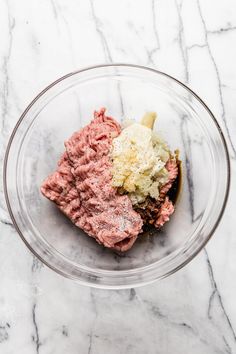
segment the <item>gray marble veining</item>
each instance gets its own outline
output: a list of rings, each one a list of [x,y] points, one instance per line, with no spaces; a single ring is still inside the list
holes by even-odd
[[[95,353],[168,354],[172,353],[211,354],[236,353],[236,298],[235,225],[236,150],[235,139],[236,133],[235,110],[236,74],[236,4],[234,0],[217,1],[209,0],[187,0],[147,1],[123,0],[119,1],[93,0],[70,0],[32,1],[0,0],[0,138],[1,144],[0,157],[1,175],[4,153],[9,136],[20,114],[37,93],[52,81],[68,72],[91,65],[113,62],[126,62],[151,66],[168,73],[186,83],[205,100],[219,121],[225,134],[231,155],[232,173],[231,193],[223,219],[214,236],[207,246],[190,264],[168,279],[142,288],[118,291],[95,290],[80,286],[55,274],[32,256],[20,239],[13,227],[4,203],[2,183],[0,189],[0,353],[7,354],[17,353],[30,354]],[[191,188],[191,176],[189,176],[189,188]]]

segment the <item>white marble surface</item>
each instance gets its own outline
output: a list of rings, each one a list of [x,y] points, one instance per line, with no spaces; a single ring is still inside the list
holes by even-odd
[[[224,217],[214,236],[205,249],[187,266],[172,277],[142,288],[119,291],[96,290],[80,286],[55,274],[32,256],[13,228],[4,201],[1,181],[0,191],[0,353],[44,354],[125,353],[140,354],[169,353],[213,354],[236,353],[236,240],[235,236],[236,140],[236,4],[235,0],[216,1],[212,0],[69,0],[0,0],[0,83],[1,171],[4,152],[8,138],[21,112],[37,93],[52,81],[66,73],[90,65],[114,62],[126,62],[147,65],[166,72],[185,82],[204,99],[217,117],[227,137],[232,165],[232,181],[230,198]]]

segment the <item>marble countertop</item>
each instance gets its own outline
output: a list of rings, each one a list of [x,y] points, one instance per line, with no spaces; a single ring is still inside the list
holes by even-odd
[[[236,246],[235,229],[236,224],[234,212],[236,201],[236,122],[235,118],[236,106],[236,0],[215,1],[211,0],[69,0],[0,0],[0,116],[1,138],[0,162],[1,174],[4,153],[9,136],[22,111],[38,92],[55,79],[76,69],[103,63],[122,62],[146,65],[168,73],[186,83],[204,99],[218,119],[226,136],[231,157],[232,173],[231,193],[223,219],[210,242],[191,263],[167,279],[141,288],[118,291],[98,290],[80,286],[56,274],[33,257],[13,228],[4,200],[2,182],[0,188],[0,354],[18,353],[23,354],[82,354],[86,353],[167,354],[214,354],[236,353]]]

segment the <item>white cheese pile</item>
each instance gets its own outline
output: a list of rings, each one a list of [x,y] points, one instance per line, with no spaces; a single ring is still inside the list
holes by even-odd
[[[130,123],[124,128],[119,136],[113,139],[113,147],[111,152],[113,164],[112,174],[113,176],[113,186],[121,188],[121,191],[128,192],[129,195],[133,204],[144,202],[147,196],[158,199],[160,187],[168,181],[168,172],[164,166],[170,157],[170,153],[167,146],[151,129],[155,121],[156,115],[151,113],[144,116],[141,123]]]

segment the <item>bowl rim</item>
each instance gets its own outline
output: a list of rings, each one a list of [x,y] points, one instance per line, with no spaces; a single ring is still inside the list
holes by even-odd
[[[81,284],[98,288],[117,289],[121,289],[135,287],[148,284],[160,279],[165,278],[183,267],[187,264],[203,249],[214,233],[220,222],[224,213],[229,194],[231,177],[230,157],[225,137],[219,124],[213,113],[206,104],[193,90],[176,78],[166,73],[150,67],[140,65],[124,63],[110,63],[108,64],[102,64],[86,67],[79,70],[76,70],[62,76],[44,88],[30,103],[23,112],[17,122],[9,138],[4,157],[3,172],[3,188],[8,211],[14,226],[19,235],[30,251],[44,264],[57,273],[67,278],[72,279]],[[155,276],[155,271],[150,280],[146,281],[134,282],[134,283],[118,285],[112,284],[100,284],[92,281],[85,281],[69,274],[57,268],[42,257],[30,244],[26,239],[18,226],[14,216],[8,194],[7,179],[7,171],[9,154],[13,140],[18,128],[26,115],[33,105],[49,90],[62,81],[72,76],[88,71],[96,69],[107,68],[105,67],[122,68],[132,68],[145,70],[171,79],[195,97],[209,114],[215,125],[221,138],[222,145],[224,149],[226,165],[227,165],[227,174],[225,190],[223,201],[218,216],[211,229],[208,235],[200,245],[195,250],[191,255],[178,265],[161,276]],[[102,273],[108,275],[115,274],[122,276],[131,270],[114,270],[112,271],[102,270]],[[89,271],[93,271],[90,267]]]

